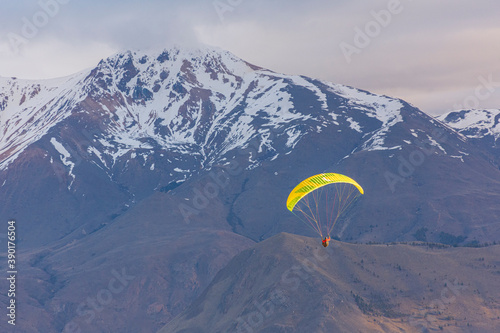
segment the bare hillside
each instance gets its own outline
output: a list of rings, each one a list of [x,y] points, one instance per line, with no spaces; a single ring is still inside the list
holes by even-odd
[[[447,332],[500,332],[500,246],[477,248],[440,247],[423,244],[372,245],[343,243],[337,242],[325,250],[317,239],[281,233],[242,252],[217,274],[213,282],[191,306],[162,329],[160,333],[229,332],[428,332],[443,330]]]

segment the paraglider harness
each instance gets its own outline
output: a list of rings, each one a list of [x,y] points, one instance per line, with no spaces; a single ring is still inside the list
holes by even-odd
[[[331,239],[329,236],[327,238],[326,236],[324,240],[322,240],[322,244],[325,248],[328,247],[329,243],[329,242]]]

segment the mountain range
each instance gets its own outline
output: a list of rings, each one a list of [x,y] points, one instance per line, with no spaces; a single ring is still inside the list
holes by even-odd
[[[155,331],[186,309],[236,254],[284,231],[305,236],[315,235],[285,208],[285,201],[292,188],[305,177],[323,172],[338,172],[356,179],[366,191],[334,229],[334,238],[351,242],[437,242],[453,245],[476,245],[500,240],[500,168],[495,132],[498,116],[482,126],[490,130],[464,131],[465,125],[454,126],[458,119],[473,119],[473,113],[451,113],[442,118],[434,118],[402,100],[303,76],[281,74],[245,62],[227,51],[207,47],[195,49],[177,48],[154,51],[126,51],[102,60],[96,67],[65,78],[35,81],[0,77],[0,219],[17,219],[21,278],[21,304],[29,314],[20,326],[27,331],[40,326],[46,331],[72,331],[74,327],[87,331]],[[122,289],[110,281],[123,281]]]

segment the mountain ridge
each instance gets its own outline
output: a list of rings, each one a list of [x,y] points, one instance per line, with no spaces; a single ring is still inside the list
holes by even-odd
[[[436,118],[438,119],[466,137],[478,147],[492,155],[491,160],[500,168],[500,109],[487,109],[485,110],[473,109],[471,110],[460,110],[449,112]]]
[[[433,248],[423,243],[386,245],[351,244],[334,241],[330,247],[324,249],[318,240],[296,235],[281,233],[245,250],[235,257],[216,276],[212,282],[193,304],[158,332],[182,332],[186,333],[203,331],[218,332],[383,332],[391,331],[424,332],[443,329],[455,332],[467,330],[471,332],[493,332],[500,327],[498,304],[497,274],[499,245],[478,249],[454,248]]]

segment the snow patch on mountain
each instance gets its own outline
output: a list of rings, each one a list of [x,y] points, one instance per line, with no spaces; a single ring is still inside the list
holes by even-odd
[[[76,178],[77,177],[73,174],[73,170],[75,166],[75,163],[70,160],[71,156],[71,155],[65,147],[59,142],[58,142],[56,138],[52,137],[50,140],[51,143],[60,155],[60,158],[62,162],[65,166],[69,167],[69,174],[72,178],[71,182],[68,186],[68,190],[70,190],[73,183]]]
[[[427,139],[429,143],[433,146],[438,148],[440,150],[446,155],[447,155],[447,153],[445,149],[434,139],[429,135],[427,133]]]
[[[483,110],[474,109],[470,110],[460,110],[447,113],[437,117],[437,119],[443,122],[465,136],[471,138],[482,138],[488,136],[492,136],[496,139],[500,138],[500,109],[491,109]]]
[[[0,78],[0,170],[5,169],[24,149],[44,136],[56,124],[71,115],[72,108],[83,99],[85,94],[81,89],[81,79],[89,73],[85,71],[68,77],[56,79],[35,81],[31,80],[20,80],[13,78]]]
[[[381,95],[377,95],[350,87],[337,84],[328,83],[332,92],[347,99],[348,105],[354,109],[361,110],[368,116],[378,120],[383,124],[374,132],[369,134],[368,139],[363,146],[361,150],[388,150],[401,148],[400,146],[392,147],[385,146],[385,139],[391,127],[403,120],[400,110],[404,106],[400,100]],[[360,132],[364,131],[353,121],[348,119],[352,128]]]

